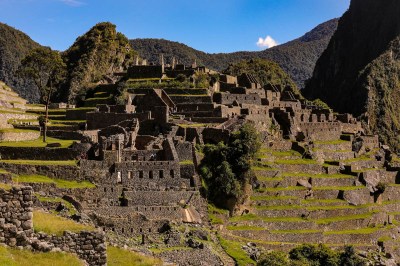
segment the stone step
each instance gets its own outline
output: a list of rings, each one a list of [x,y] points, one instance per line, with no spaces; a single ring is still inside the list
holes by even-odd
[[[328,141],[326,142],[315,142],[314,145],[315,149],[320,150],[341,151],[345,150],[350,151],[352,150],[352,142],[348,141]]]
[[[324,160],[333,161],[337,161],[353,159],[355,158],[355,155],[353,151],[328,151],[322,150],[324,151],[316,151],[319,152],[323,156]]]

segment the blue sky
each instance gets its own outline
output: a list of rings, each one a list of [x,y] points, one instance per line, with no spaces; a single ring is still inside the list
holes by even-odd
[[[213,53],[217,52],[252,51],[265,49],[271,45],[284,43],[300,36],[317,25],[332,18],[339,17],[348,9],[350,0],[146,0],[142,1],[134,0],[0,0],[0,21],[16,28],[26,33],[35,41],[58,50],[65,50],[74,42],[77,37],[83,34],[98,22],[109,21],[117,25],[117,30],[123,33],[129,38],[162,38],[183,43],[200,50]]]

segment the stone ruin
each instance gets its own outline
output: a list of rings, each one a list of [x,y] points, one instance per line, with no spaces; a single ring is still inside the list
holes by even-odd
[[[365,221],[339,222],[321,226],[306,219],[326,219],[343,215],[363,215],[362,208],[353,211],[350,206],[374,204],[380,200],[395,198],[398,193],[395,187],[390,187],[380,198],[376,196],[378,182],[396,183],[397,167],[387,170],[378,137],[366,135],[360,122],[348,114],[335,114],[332,110],[316,106],[273,84],[262,87],[252,75],[244,74],[238,77],[221,74],[195,64],[188,67],[173,62],[167,66],[162,59],[160,65],[136,65],[129,68],[124,79],[154,81],[154,88],[127,88],[126,105],[100,104],[92,111],[70,112],[78,117],[87,119],[85,129],[60,132],[66,136],[79,135],[82,147],[78,167],[40,166],[19,166],[2,163],[0,167],[17,172],[40,173],[54,177],[62,176],[68,180],[91,181],[97,186],[91,189],[63,190],[50,185],[32,185],[34,190],[38,190],[48,196],[55,196],[68,199],[77,209],[107,235],[115,235],[129,239],[139,239],[142,244],[160,243],[160,236],[165,237],[163,243],[170,247],[180,244],[178,234],[170,229],[174,226],[188,225],[195,227],[208,228],[209,224],[206,201],[201,194],[201,179],[197,173],[200,158],[195,145],[224,141],[245,122],[253,123],[260,133],[264,150],[268,151],[266,156],[259,159],[256,174],[264,177],[253,184],[255,199],[251,200],[242,215],[251,214],[266,218],[292,217],[304,219],[304,223],[246,221],[239,223],[227,223],[231,226],[259,227],[264,229],[258,231],[221,229],[219,233],[232,242],[238,238],[250,240],[257,239],[266,243],[291,243],[279,246],[263,244],[268,248],[285,250],[298,244],[310,242],[319,243],[344,244],[339,235],[326,235],[324,230],[361,227]],[[193,88],[189,89],[160,87],[161,81],[183,75],[190,80],[194,80],[196,72],[219,78],[204,89]],[[303,201],[313,199],[330,201],[341,200],[344,205],[338,210],[323,209],[310,211],[306,208],[280,210],[272,206],[282,204],[300,206]],[[344,239],[351,244],[352,239],[366,249],[376,245],[381,233],[370,235],[346,235]],[[202,255],[209,265],[218,265],[228,259],[215,256],[209,249],[205,248],[190,256]],[[184,265],[185,251],[175,251],[183,256],[181,261],[178,254],[173,259],[168,252],[162,256]],[[310,234],[287,233],[291,230],[301,230],[306,228],[310,230]],[[372,159],[358,160],[361,156],[375,151]],[[56,154],[46,151],[47,160],[60,158]],[[379,224],[387,220],[388,215],[374,218]],[[347,178],[336,178],[335,175],[345,175]],[[264,202],[263,197],[269,198],[271,202]],[[330,174],[333,178],[321,178]]]

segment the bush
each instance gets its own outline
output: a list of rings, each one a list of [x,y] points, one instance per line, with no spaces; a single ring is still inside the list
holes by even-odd
[[[289,252],[289,256],[291,260],[301,262],[303,263],[308,262],[314,266],[335,266],[339,265],[339,254],[324,245],[317,245],[305,244],[296,248],[295,248]]]
[[[222,142],[216,145],[208,144],[204,146],[203,151],[205,156],[200,165],[200,172],[205,182],[208,189],[207,193],[209,198],[216,206],[225,207],[228,200],[233,199],[239,199],[243,190],[243,184],[250,181],[251,175],[249,174],[252,160],[254,159],[259,148],[258,134],[255,128],[249,124],[245,124],[239,131],[232,134],[227,144]]]
[[[274,251],[269,253],[268,253],[261,256],[260,260],[258,261],[257,266],[290,266],[287,254],[278,251]]]
[[[379,194],[385,193],[384,192],[386,189],[386,184],[382,182],[379,182],[376,187],[377,191],[375,192]]]

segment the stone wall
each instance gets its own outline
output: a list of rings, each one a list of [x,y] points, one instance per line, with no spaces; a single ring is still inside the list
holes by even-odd
[[[237,102],[240,104],[248,104],[261,105],[261,99],[260,95],[256,94],[238,94],[220,93],[216,93],[215,95],[214,93],[213,101],[220,104],[227,105],[231,105],[235,102]]]
[[[175,148],[176,150],[180,161],[191,160],[193,160],[193,147],[192,143],[188,142],[178,142],[175,144]]]
[[[116,125],[121,122],[128,120],[132,120],[136,118],[141,122],[145,120],[147,120],[151,118],[151,114],[149,112],[141,113],[106,113],[94,112],[90,112],[86,114],[87,120],[87,129],[89,130],[100,129],[108,127],[114,125]]]
[[[0,242],[8,245],[12,247],[27,247],[35,250],[48,252],[57,248],[63,251],[77,254],[81,259],[86,261],[90,265],[106,265],[107,261],[105,238],[104,233],[92,232],[82,232],[78,233],[64,232],[63,236],[48,235],[43,233],[35,234],[33,230],[33,191],[31,187],[14,187],[9,191],[0,188]]]
[[[15,164],[0,162],[0,168],[7,170],[14,173],[25,174],[39,174],[48,176],[52,178],[57,178],[61,179],[79,181],[83,181],[80,175],[78,166],[60,165],[41,165],[19,164]]]
[[[87,231],[83,231],[76,233],[65,231],[63,236],[49,235],[41,233],[37,234],[35,238],[32,242],[32,247],[39,250],[46,251],[54,249],[59,249],[62,251],[77,254],[79,258],[85,261],[90,265],[96,266],[103,265],[107,265],[107,258],[105,238],[105,234],[101,232]],[[49,244],[43,249],[43,242]]]
[[[0,141],[24,141],[35,140],[39,138],[40,137],[40,133],[39,131],[35,131],[15,132],[11,131],[9,132],[0,132]]]
[[[77,158],[81,155],[80,151],[69,148],[56,148],[34,147],[0,147],[0,151],[1,157],[4,160],[49,160],[54,161],[73,160]]]

